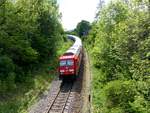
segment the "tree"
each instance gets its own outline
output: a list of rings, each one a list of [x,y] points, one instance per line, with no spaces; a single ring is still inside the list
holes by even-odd
[[[75,30],[80,37],[88,35],[88,33],[91,28],[91,26],[89,22],[85,20],[82,20],[82,21],[78,23],[76,29]]]
[[[41,64],[47,62],[56,55],[57,51],[57,46],[60,41],[62,38],[63,30],[59,20],[60,16],[58,11],[58,7],[56,3],[56,0],[16,0],[15,2],[11,0],[2,0],[0,3],[0,76],[1,74],[0,78],[4,81],[10,77],[6,77],[10,75],[12,75],[11,79],[12,81],[12,77],[16,84],[17,83],[21,83],[25,79],[23,78],[27,78],[28,74],[35,70],[39,68]]]

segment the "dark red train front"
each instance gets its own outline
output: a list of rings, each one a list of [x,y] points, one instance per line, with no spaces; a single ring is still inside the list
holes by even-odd
[[[82,56],[82,44],[80,38],[77,37],[72,35],[68,35],[68,38],[76,42],[59,58],[59,78],[62,79],[66,78],[70,78],[77,79],[75,78],[79,75],[78,74],[80,67]]]

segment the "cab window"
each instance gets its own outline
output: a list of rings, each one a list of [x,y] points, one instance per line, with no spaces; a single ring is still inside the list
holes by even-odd
[[[73,66],[74,63],[73,60],[67,60],[67,65],[69,66]]]
[[[66,60],[61,60],[60,62],[60,66],[65,66],[66,64]]]

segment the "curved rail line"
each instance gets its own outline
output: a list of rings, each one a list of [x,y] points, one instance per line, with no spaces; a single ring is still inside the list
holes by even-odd
[[[52,103],[49,107],[48,111],[45,113],[63,113],[65,109],[65,107],[67,103],[67,101],[69,97],[73,84],[74,83],[64,83],[61,87],[60,89],[56,95]]]

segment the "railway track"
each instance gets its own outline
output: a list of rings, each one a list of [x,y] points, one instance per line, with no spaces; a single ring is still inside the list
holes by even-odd
[[[68,99],[70,95],[72,87],[73,87],[73,83],[69,82],[70,83],[63,83],[60,89],[56,95],[55,96],[53,101],[49,107],[49,108],[46,113],[64,113],[65,107],[67,104]]]

